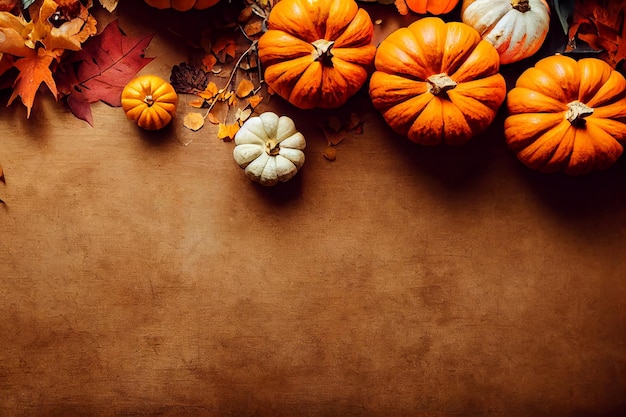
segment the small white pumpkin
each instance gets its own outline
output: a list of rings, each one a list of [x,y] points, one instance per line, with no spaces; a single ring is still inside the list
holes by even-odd
[[[550,8],[546,0],[464,0],[462,5],[461,16],[463,22],[471,26],[479,32],[483,38],[492,44],[499,53],[501,64],[509,64],[531,56],[539,50],[547,36],[550,24]]]
[[[234,158],[238,165],[245,170],[247,177],[263,185],[270,186],[291,179],[299,170],[305,162],[304,150],[306,146],[305,138],[296,128],[292,119],[286,116],[279,116],[272,112],[265,112],[258,116],[249,118],[241,127],[234,138],[236,145],[233,152]]]

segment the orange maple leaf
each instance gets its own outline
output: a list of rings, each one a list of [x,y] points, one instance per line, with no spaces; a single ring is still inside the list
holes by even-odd
[[[19,59],[14,62],[14,66],[20,71],[14,83],[13,92],[8,102],[9,106],[17,96],[20,96],[22,103],[27,107],[27,117],[29,117],[37,91],[42,83],[45,83],[56,99],[57,97],[57,91],[56,84],[52,76],[50,66],[53,61],[58,58],[63,51],[59,50],[48,51],[41,47],[38,51],[33,51],[27,56]]]

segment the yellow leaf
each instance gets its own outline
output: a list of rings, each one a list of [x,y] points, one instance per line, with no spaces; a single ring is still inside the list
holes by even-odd
[[[234,138],[240,127],[238,124],[228,124],[220,123],[218,130],[218,139],[226,141],[232,141]]]
[[[236,92],[237,97],[241,98],[245,98],[246,97],[252,93],[254,89],[254,85],[251,81],[246,79],[242,79],[239,83],[237,87]]]
[[[193,131],[197,131],[204,126],[204,117],[202,114],[195,112],[190,112],[184,116],[183,125],[187,128]]]

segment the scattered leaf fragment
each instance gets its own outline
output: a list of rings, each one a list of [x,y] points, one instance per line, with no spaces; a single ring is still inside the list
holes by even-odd
[[[219,123],[218,134],[218,139],[229,142],[233,140],[240,127],[237,123],[231,124]]]
[[[220,124],[220,122],[218,118],[211,112],[209,112],[207,116],[207,118],[210,123],[215,125]]]
[[[242,79],[239,83],[236,90],[236,96],[240,98],[244,98],[250,95],[254,90],[254,85],[250,80],[246,79]]]
[[[258,95],[253,95],[248,98],[248,102],[249,106],[253,109],[257,107],[262,100],[264,98]]]
[[[336,159],[337,150],[335,147],[329,146],[328,146],[325,151],[323,155],[324,157],[325,158],[330,161],[335,161]]]
[[[236,119],[240,126],[250,117],[252,113],[252,109],[246,109],[242,110],[241,108],[238,108],[236,114]]]
[[[202,63],[207,71],[212,71],[217,63],[217,58],[212,54],[206,54],[202,60]]]
[[[197,99],[190,100],[188,104],[192,107],[197,108],[202,108],[205,102],[206,101],[202,98],[197,98]]]
[[[341,130],[335,131],[330,129],[324,128],[323,130],[329,146],[334,145],[332,146],[337,145],[343,141],[347,136],[347,131],[343,130]]]
[[[204,117],[202,114],[195,112],[191,112],[186,114],[183,121],[183,125],[187,128],[193,131],[197,131],[204,126]]]

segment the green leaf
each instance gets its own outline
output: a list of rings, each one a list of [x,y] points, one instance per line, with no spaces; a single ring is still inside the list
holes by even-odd
[[[563,30],[565,34],[568,34],[569,26],[569,17],[573,14],[576,0],[552,0],[553,4],[553,8],[561,24]]]

